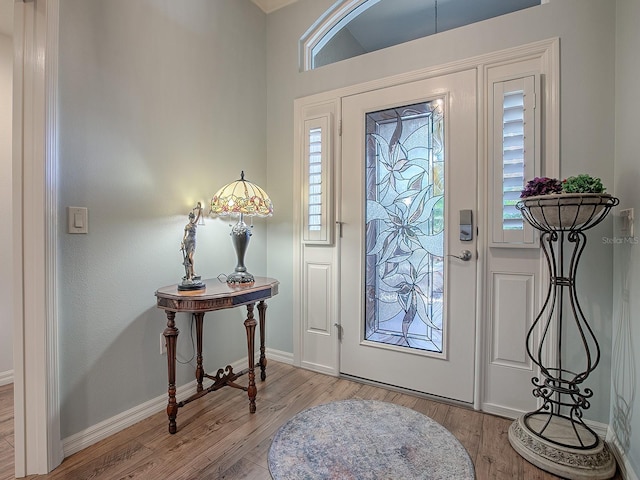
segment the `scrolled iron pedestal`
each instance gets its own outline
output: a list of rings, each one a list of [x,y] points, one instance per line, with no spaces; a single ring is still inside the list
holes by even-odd
[[[550,281],[543,307],[528,332],[526,342],[527,354],[540,370],[540,377],[532,377],[533,395],[541,400],[541,407],[516,419],[509,429],[509,439],[512,446],[523,458],[542,469],[561,477],[576,480],[610,479],[615,473],[615,460],[607,446],[583,420],[583,411],[589,408],[593,392],[588,388],[581,389],[582,384],[599,363],[600,349],[596,338],[586,319],[578,301],[575,283],[577,267],[586,244],[585,231],[600,223],[620,200],[607,194],[560,194],[525,198],[517,204],[525,220],[541,232],[540,241],[550,273]],[[584,352],[584,369],[579,372],[570,371],[563,365],[561,348],[564,344],[565,327],[570,328],[579,336]],[[551,340],[551,332],[555,330],[558,336],[553,345],[557,352],[557,365],[551,367],[543,365],[543,354]],[[540,327],[542,334],[536,349],[533,345],[533,332]],[[570,306],[564,313],[563,301],[568,298]],[[573,247],[569,257],[565,258],[565,247]]]

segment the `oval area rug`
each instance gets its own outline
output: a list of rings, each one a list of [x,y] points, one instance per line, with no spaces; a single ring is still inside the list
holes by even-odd
[[[344,400],[321,405],[305,410],[294,416],[276,432],[268,454],[269,471],[275,480],[351,479],[363,480],[374,479],[390,479],[471,480],[475,478],[473,463],[464,447],[448,430],[430,418],[411,409],[390,403],[370,400]]]

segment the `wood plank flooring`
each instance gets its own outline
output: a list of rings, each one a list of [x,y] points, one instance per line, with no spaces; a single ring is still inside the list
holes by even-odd
[[[14,478],[14,426],[13,403],[13,384],[0,386],[0,480],[8,480]]]
[[[175,435],[168,435],[166,413],[160,412],[65,459],[61,466],[48,475],[26,477],[30,479],[74,480],[157,479],[192,480],[220,479],[241,480],[270,480],[267,457],[272,437],[284,422],[305,408],[334,400],[353,398],[382,400],[405,406],[429,416],[450,430],[467,449],[474,463],[478,480],[551,480],[559,478],[540,470],[522,459],[509,445],[507,433],[511,420],[394,391],[319,374],[270,360],[267,381],[258,383],[257,414],[249,415],[246,393],[235,389],[227,388],[212,393],[180,409],[177,417],[178,431]],[[9,385],[0,388],[0,480],[12,479],[14,470],[13,455],[13,387]],[[618,473],[614,479],[623,480]]]

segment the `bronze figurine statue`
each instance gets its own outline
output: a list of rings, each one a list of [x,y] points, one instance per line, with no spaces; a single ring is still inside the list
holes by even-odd
[[[183,255],[183,263],[185,270],[185,275],[182,279],[182,283],[178,285],[178,290],[198,290],[206,288],[200,276],[195,273],[194,266],[194,257],[196,246],[196,233],[197,225],[202,213],[202,207],[199,201],[195,208],[188,215],[189,220],[185,227],[180,249]]]

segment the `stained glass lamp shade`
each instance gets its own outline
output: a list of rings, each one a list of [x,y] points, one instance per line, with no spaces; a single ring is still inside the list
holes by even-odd
[[[227,278],[227,283],[250,283],[254,281],[253,275],[247,271],[244,260],[251,235],[251,227],[244,222],[244,216],[256,216],[265,217],[273,215],[273,205],[267,193],[260,187],[244,179],[244,172],[241,172],[241,178],[222,187],[213,197],[211,201],[211,214],[222,216],[238,216],[239,220],[232,228],[231,234],[232,240],[237,257],[237,264],[235,270]]]

